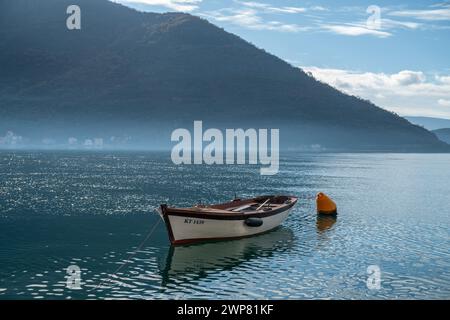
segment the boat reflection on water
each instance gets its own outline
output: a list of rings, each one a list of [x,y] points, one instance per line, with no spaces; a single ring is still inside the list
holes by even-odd
[[[282,226],[267,233],[251,237],[235,240],[207,243],[185,246],[171,246],[164,262],[160,264],[162,275],[163,285],[175,280],[180,281],[185,281],[184,275],[189,273],[191,280],[199,279],[207,276],[207,271],[216,271],[229,270],[247,261],[260,257],[268,257],[288,251],[293,247],[294,241],[294,232],[290,229]]]

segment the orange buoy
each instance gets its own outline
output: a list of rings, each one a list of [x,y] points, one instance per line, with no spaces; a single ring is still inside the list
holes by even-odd
[[[316,199],[317,209],[317,213],[320,214],[326,214],[330,215],[337,214],[337,207],[334,201],[329,198],[328,196],[323,193],[318,193]]]

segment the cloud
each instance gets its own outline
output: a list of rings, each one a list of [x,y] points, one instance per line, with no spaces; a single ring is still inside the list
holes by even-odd
[[[241,1],[235,0],[235,2],[246,7],[254,8],[267,13],[288,13],[293,14],[298,13],[302,13],[307,11],[307,9],[303,7],[282,6],[278,7],[270,5],[271,4],[256,2],[251,2]]]
[[[305,31],[324,31],[338,35],[355,37],[362,36],[372,36],[380,38],[386,38],[394,35],[394,30],[445,29],[450,28],[450,26],[428,23],[430,21],[450,20],[450,4],[438,4],[422,9],[412,9],[398,10],[398,8],[388,7],[380,8],[382,14],[379,27],[373,28],[365,21],[371,17],[365,6],[339,7],[332,11],[322,6],[284,6],[266,2],[233,0],[228,2],[230,6],[206,11],[200,7],[204,0],[110,0],[116,2],[132,5],[156,6],[165,7],[171,10],[187,12],[193,12],[207,19],[236,25],[248,29],[287,32],[295,33]],[[306,21],[301,24],[286,20],[285,15],[295,15],[302,14],[301,19]]]
[[[95,138],[94,141],[94,146],[99,147],[103,147],[104,143],[104,142],[103,138]]]
[[[405,17],[414,18],[419,20],[432,21],[450,21],[450,8],[446,6],[441,8],[436,9],[414,10],[401,10],[389,12],[388,15],[400,17]]]
[[[442,108],[448,102],[450,102],[450,76],[430,76],[421,71],[403,70],[399,72],[390,74],[384,73],[362,72],[340,69],[322,68],[314,67],[302,67],[303,70],[312,74],[315,78],[349,94],[358,96],[372,101],[383,108],[405,115],[433,116],[450,118],[450,111]]]
[[[218,10],[201,13],[200,15],[208,19],[215,20],[219,22],[226,22],[253,30],[264,30],[286,32],[297,32],[309,30],[309,27],[301,26],[297,24],[291,24],[273,20],[265,20],[259,15],[259,11],[252,8],[236,9],[227,8]]]
[[[269,7],[268,10],[272,12],[289,13],[302,13],[307,11],[307,9],[306,8],[298,7]]]
[[[114,0],[115,2],[119,2],[125,4],[142,4],[152,6],[160,6],[168,8],[172,10],[186,12],[190,12],[198,9],[199,5],[203,0]]]
[[[450,76],[436,76],[436,80],[440,82],[445,84],[449,84],[450,86]]]
[[[251,1],[244,1],[234,0],[234,2],[243,6],[254,8],[269,13],[286,13],[290,14],[303,13],[309,11],[328,11],[328,9],[322,6],[299,7],[291,6],[276,6],[271,4],[259,2]]]
[[[83,144],[84,147],[89,149],[92,148],[103,148],[104,144],[104,142],[103,138],[94,138],[92,139],[85,139],[85,140]]]
[[[233,2],[236,6],[198,13],[201,16],[208,19],[214,20],[218,22],[224,22],[236,25],[245,28],[255,30],[261,30],[285,32],[293,33],[312,30],[312,26],[303,26],[296,23],[290,23],[283,21],[274,19],[274,16],[298,14],[306,12],[309,10],[326,10],[322,7],[309,7],[311,8],[288,6],[277,6],[267,3],[252,1],[244,1],[234,0]]]
[[[321,26],[323,30],[324,29],[330,32],[341,35],[351,36],[372,35],[381,38],[385,38],[391,36],[392,34],[388,32],[369,28],[363,25],[356,25],[348,24],[338,25],[330,24],[326,24]]]
[[[403,70],[396,74],[392,74],[390,77],[396,85],[407,86],[407,85],[423,83],[425,80],[425,76],[423,72],[418,72],[406,70]]]
[[[258,2],[246,1],[239,1],[235,0],[234,2],[241,4],[248,7],[257,8],[264,8],[268,7],[268,4]]]
[[[315,11],[328,11],[330,10],[322,6],[313,6],[309,8],[310,10]]]
[[[390,37],[398,30],[408,30],[445,29],[450,27],[437,24],[433,24],[423,20],[450,20],[450,6],[439,4],[440,8],[436,9],[422,10],[395,10],[391,7],[378,8],[380,13],[379,19],[375,20],[373,15],[373,11],[368,11],[363,7],[341,7],[333,17],[335,20],[339,20],[342,22],[332,22],[329,18],[319,26],[323,29],[336,34],[348,36],[363,36],[367,35],[382,38]],[[352,22],[351,19],[355,16],[360,16],[360,19]],[[374,21],[376,21],[376,25],[370,26]]]
[[[47,145],[52,145],[56,143],[56,141],[54,139],[50,138],[45,138],[41,140],[42,144]]]
[[[326,30],[326,31],[341,35],[352,36],[362,36],[366,35],[375,36],[379,38],[384,38],[389,37],[393,35],[392,31],[399,29],[406,29],[413,30],[418,29],[424,25],[418,22],[410,21],[403,21],[384,18],[380,18],[378,23],[374,26],[365,20],[361,20],[357,22],[350,23],[336,24],[330,23],[322,24],[321,28]]]
[[[8,131],[5,135],[6,136],[0,136],[0,145],[5,145],[12,146],[20,144],[23,140],[23,137],[19,135],[17,135],[13,132],[12,131]]]
[[[443,99],[439,99],[438,102],[439,105],[445,107],[450,107],[450,100]]]
[[[410,21],[402,21],[389,19],[385,18],[381,18],[380,23],[381,28],[384,29],[394,29],[398,28],[409,29],[413,30],[418,29],[424,25],[421,23]]]

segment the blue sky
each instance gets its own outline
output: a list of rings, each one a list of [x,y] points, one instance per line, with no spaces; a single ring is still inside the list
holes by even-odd
[[[238,0],[114,0],[141,10],[156,12],[179,11],[198,15],[291,63],[310,72],[317,78],[343,91],[371,100],[383,108],[405,115],[417,115],[450,118],[450,1],[325,1],[269,0],[242,1]]]

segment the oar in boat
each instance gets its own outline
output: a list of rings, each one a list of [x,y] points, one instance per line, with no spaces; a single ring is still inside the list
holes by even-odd
[[[269,198],[257,208],[256,211],[259,211],[264,205],[270,201],[270,198]]]

